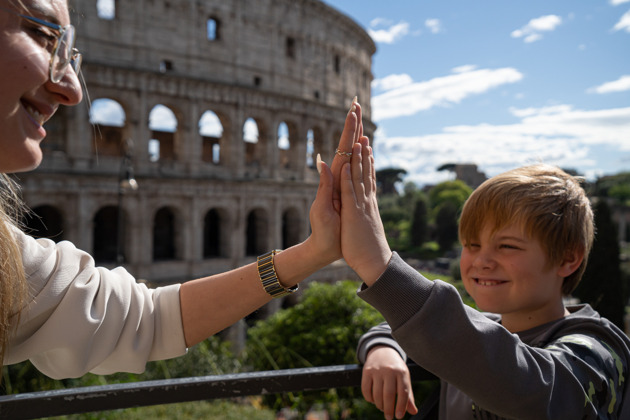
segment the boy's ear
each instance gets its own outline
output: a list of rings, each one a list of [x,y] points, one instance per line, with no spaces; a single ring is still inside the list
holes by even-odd
[[[564,258],[559,265],[557,273],[559,277],[566,278],[578,269],[584,258],[584,253],[582,250],[574,249],[566,252]]]

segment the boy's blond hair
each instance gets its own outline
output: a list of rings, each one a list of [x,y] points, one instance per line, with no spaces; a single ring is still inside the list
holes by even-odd
[[[513,224],[523,227],[525,234],[539,241],[547,257],[547,265],[561,263],[570,251],[580,251],[584,253],[584,258],[577,270],[563,280],[562,293],[568,295],[575,289],[584,272],[594,236],[593,214],[588,197],[577,179],[556,167],[544,164],[536,164],[515,169],[493,177],[486,181],[473,192],[464,205],[459,226],[460,241],[464,244],[468,241],[478,239],[480,231],[486,222],[494,223],[493,232]]]

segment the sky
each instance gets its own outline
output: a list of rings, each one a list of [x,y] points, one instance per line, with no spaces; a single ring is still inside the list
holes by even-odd
[[[528,163],[543,162],[575,170],[589,179],[630,170],[630,0],[383,0],[324,0],[331,6],[351,17],[369,33],[378,48],[372,63],[372,119],[378,127],[373,140],[377,168],[404,168],[407,172],[406,180],[424,186],[453,178],[453,173],[436,170],[445,163],[475,163],[488,177]]]

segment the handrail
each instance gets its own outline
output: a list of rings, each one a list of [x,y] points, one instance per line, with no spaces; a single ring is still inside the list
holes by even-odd
[[[339,365],[333,366],[278,370],[149,381],[75,388],[0,396],[0,419],[28,419],[154,405],[184,402],[301,391],[311,391],[324,389],[361,386],[361,367],[357,365]],[[409,364],[411,376],[414,381],[433,380],[437,378],[417,365]]]

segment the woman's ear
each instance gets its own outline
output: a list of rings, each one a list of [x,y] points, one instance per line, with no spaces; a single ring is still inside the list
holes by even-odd
[[[584,258],[584,250],[574,249],[566,252],[564,258],[559,265],[557,273],[559,277],[565,278],[569,276],[579,268]]]

